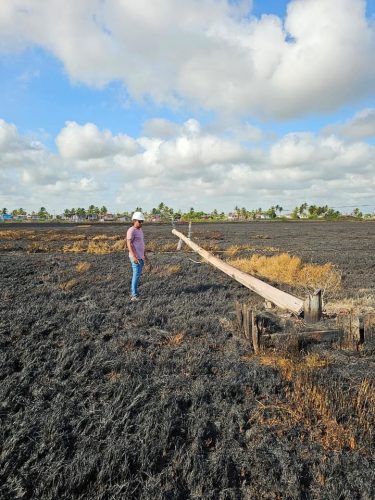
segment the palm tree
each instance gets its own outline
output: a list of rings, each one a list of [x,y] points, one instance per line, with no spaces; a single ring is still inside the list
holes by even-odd
[[[299,208],[299,214],[302,215],[304,213],[308,206],[308,205],[306,202],[302,204],[301,205]]]
[[[282,208],[281,206],[277,204],[275,207],[275,210],[279,212],[280,215],[283,210],[283,206]]]
[[[44,219],[46,219],[49,215],[45,207],[41,207],[38,213],[39,218]]]

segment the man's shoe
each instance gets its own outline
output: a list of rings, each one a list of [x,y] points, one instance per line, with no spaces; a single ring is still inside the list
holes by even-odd
[[[140,300],[138,296],[132,296],[130,299],[131,302],[138,302]]]

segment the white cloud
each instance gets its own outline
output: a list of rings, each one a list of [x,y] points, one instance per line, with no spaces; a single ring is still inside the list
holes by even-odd
[[[46,193],[51,194],[61,194],[63,195],[69,193],[69,194],[73,193],[81,195],[87,193],[91,194],[102,190],[102,188],[97,181],[92,178],[84,177],[78,180],[58,181],[56,183],[45,186]]]
[[[180,129],[180,127],[175,123],[165,119],[161,118],[156,118],[148,120],[144,123],[143,128],[143,134],[147,137],[156,137],[162,139],[168,139],[177,135]]]
[[[346,121],[346,122],[333,125],[326,127],[324,131],[327,134],[335,133],[347,138],[356,140],[361,139],[371,138],[375,137],[375,108],[368,108],[358,112],[354,117]]]
[[[45,163],[50,156],[45,147],[41,142],[19,135],[16,126],[13,124],[8,123],[4,120],[0,118],[0,169],[7,169],[23,167],[25,165],[31,165],[38,166]]]
[[[323,178],[328,175],[334,175],[339,176],[345,171],[352,169],[356,171],[365,171],[375,167],[375,162],[373,157],[374,151],[374,147],[367,144],[359,142],[355,143],[346,143],[334,136],[324,137],[320,137],[310,133],[298,133],[293,134],[288,134],[270,148],[270,158],[273,165],[277,168],[294,168],[309,171],[312,176],[320,176]]]
[[[41,143],[19,133],[16,126],[0,118],[0,192],[4,201],[5,205],[11,203],[12,205],[30,207],[30,203],[36,202],[37,206],[50,204],[55,206],[71,198],[73,206],[79,197],[107,190],[105,179],[95,179],[90,176],[81,176],[74,164],[67,164],[64,158],[52,153]],[[122,141],[123,137],[119,136],[117,143]]]
[[[224,0],[162,0],[154,3],[147,0],[106,0],[50,0],[46,2],[36,2],[32,0],[15,0],[0,4],[0,48],[10,51],[33,44],[41,45],[61,60],[72,80],[99,87],[113,80],[122,80],[133,98],[140,99],[150,96],[156,102],[176,106],[183,101],[225,113],[245,115],[254,114],[282,117],[300,116],[304,113],[333,110],[349,100],[357,99],[374,91],[375,67],[372,60],[375,47],[374,24],[367,21],[365,15],[365,2],[361,0],[294,0],[289,3],[285,22],[276,16],[263,16],[259,19],[247,16],[252,3],[244,1],[234,6]]]
[[[197,120],[188,120],[181,125],[175,125],[175,136],[168,138],[150,137],[126,138],[121,134],[115,135],[108,131],[102,131],[94,124],[78,125],[74,123],[67,124],[56,138],[61,154],[53,154],[43,145],[38,146],[38,161],[27,153],[34,150],[27,138],[19,134],[15,126],[1,121],[0,152],[12,157],[15,168],[0,168],[1,192],[4,203],[16,203],[27,208],[31,202],[58,210],[70,206],[85,206],[91,204],[105,204],[113,210],[128,210],[138,205],[148,209],[163,201],[172,206],[185,209],[192,205],[204,209],[214,208],[230,210],[235,204],[252,208],[280,203],[284,205],[302,200],[333,205],[340,203],[354,204],[359,200],[375,198],[375,147],[360,141],[347,141],[334,135],[327,136],[309,133],[287,134],[272,144],[254,147],[248,143],[244,144],[237,137],[227,138],[207,132]],[[131,151],[125,146],[129,142],[137,145],[137,152]],[[86,175],[81,175],[83,167]]]
[[[67,122],[65,127],[59,134],[56,139],[56,143],[63,158],[72,159],[85,160],[101,158],[107,157],[117,153],[131,156],[137,152],[139,148],[135,140],[122,133],[114,137],[109,130],[99,131],[96,125],[89,123],[84,125],[80,125],[75,122]]]

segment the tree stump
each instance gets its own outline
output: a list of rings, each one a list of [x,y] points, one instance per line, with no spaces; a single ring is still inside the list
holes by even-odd
[[[360,329],[360,321],[359,317],[354,315],[352,313],[348,314],[339,314],[336,320],[338,328],[344,332],[344,342],[347,346],[358,350],[359,344],[361,340]]]
[[[321,290],[316,290],[312,295],[310,294],[304,302],[304,318],[307,323],[315,323],[321,320],[322,314],[322,301]]]
[[[365,343],[370,342],[375,344],[375,314],[373,313],[371,314],[367,314],[364,318],[364,341]]]

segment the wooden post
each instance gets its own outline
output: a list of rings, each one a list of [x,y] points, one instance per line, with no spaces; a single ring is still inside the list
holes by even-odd
[[[177,247],[177,251],[180,251],[182,247],[183,242],[182,242],[181,238],[178,242]]]
[[[251,340],[252,336],[252,322],[253,312],[248,305],[244,304],[244,333],[246,339]]]
[[[270,301],[282,309],[285,309],[299,315],[303,310],[303,302],[302,300],[272,286],[248,274],[233,267],[200,247],[184,235],[176,230],[172,230],[173,234],[184,241],[187,245],[200,255],[206,261],[253,291],[260,295],[265,299]]]
[[[321,319],[322,315],[322,301],[321,290],[316,290],[313,295],[310,294],[304,302],[304,318],[307,323],[316,323]]]
[[[259,332],[256,320],[256,317],[253,311],[251,316],[252,334],[252,339],[254,351],[255,354],[258,354],[261,346],[260,332]]]
[[[319,343],[320,342],[336,342],[342,337],[343,333],[340,329],[334,329],[330,330],[319,330],[300,332],[294,332],[291,334],[278,332],[278,333],[265,334],[265,339],[267,344],[272,346],[276,341],[280,342],[284,339],[297,338],[302,338]]]
[[[364,343],[371,342],[375,343],[375,314],[373,313],[371,314],[367,314],[364,318]]]
[[[336,320],[338,328],[344,332],[344,342],[349,346],[357,350],[361,339],[360,332],[360,320],[358,316],[354,316],[351,312],[350,314],[341,314],[337,316]]]
[[[189,221],[188,232],[188,237],[189,241],[191,239],[192,227],[192,223],[193,222]]]
[[[238,325],[239,328],[242,332],[243,326],[243,309],[242,304],[237,301],[235,305],[236,309],[236,313]]]
[[[248,304],[242,304],[236,301],[236,313],[238,325],[240,330],[242,334],[247,340],[251,340],[252,334],[251,335],[252,329],[252,311]]]

